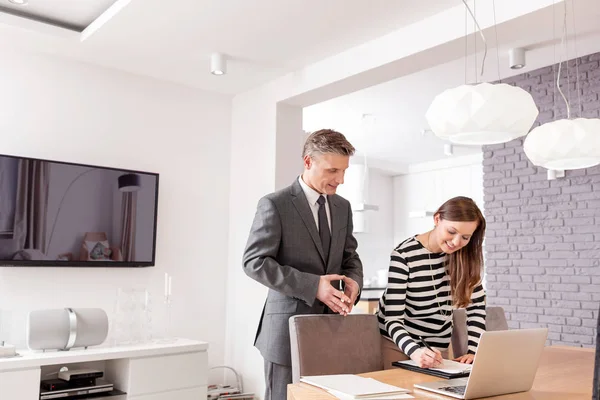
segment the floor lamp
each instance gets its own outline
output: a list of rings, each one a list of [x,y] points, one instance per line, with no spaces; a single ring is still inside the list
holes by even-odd
[[[120,175],[118,179],[118,189],[122,192],[133,192],[139,190],[141,187],[141,180],[139,174],[127,173],[126,174]],[[46,252],[49,251],[56,225],[65,199],[71,188],[80,178],[89,173],[100,168],[91,168],[82,172],[71,181],[64,193],[59,203],[59,206],[53,223],[52,228],[48,242],[46,246]]]

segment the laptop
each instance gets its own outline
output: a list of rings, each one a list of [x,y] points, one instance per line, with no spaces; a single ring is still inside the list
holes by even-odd
[[[527,329],[484,332],[481,338],[469,378],[462,378],[416,384],[413,387],[460,399],[473,399],[527,391],[531,389],[545,344],[548,332],[547,327],[537,329]]]

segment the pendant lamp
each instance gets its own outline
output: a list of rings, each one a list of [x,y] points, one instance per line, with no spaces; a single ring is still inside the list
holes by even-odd
[[[577,118],[571,119],[570,105],[560,86],[560,79],[562,63],[562,59],[559,64],[556,86],[565,103],[567,110],[567,118],[549,122],[533,129],[526,138],[523,146],[525,154],[534,165],[546,168],[550,170],[567,170],[588,168],[600,164],[600,118]],[[564,43],[566,36],[567,7],[565,1],[564,8],[564,20],[562,44]],[[579,92],[579,78],[578,63],[576,60],[577,89]],[[574,58],[577,60],[577,53]]]
[[[530,94],[522,89],[504,83],[497,84],[482,83],[474,85],[464,85],[447,90],[436,96],[426,114],[430,128],[437,136],[456,144],[469,145],[487,145],[507,142],[527,134],[537,117],[539,112]]]
[[[577,118],[575,119],[563,119],[544,124],[533,129],[526,138],[523,146],[525,154],[534,165],[553,170],[567,170],[587,168],[600,164],[600,119]]]
[[[479,83],[472,85],[465,84],[455,88],[447,90],[435,97],[426,114],[426,118],[431,129],[437,136],[456,144],[469,145],[487,145],[507,142],[522,136],[526,135],[538,116],[539,112],[531,95],[523,89],[506,84]],[[474,15],[467,3],[463,0],[464,5],[471,15],[483,40],[485,47],[484,59],[482,65],[482,74],[487,50],[487,43]]]

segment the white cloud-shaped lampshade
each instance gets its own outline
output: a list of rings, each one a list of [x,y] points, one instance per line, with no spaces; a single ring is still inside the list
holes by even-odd
[[[435,97],[426,114],[427,121],[431,130],[439,137],[457,144],[470,145],[487,145],[507,142],[527,134],[534,122],[539,112],[531,95],[523,89],[506,84],[497,84],[481,83],[476,85],[463,85],[443,92]]]
[[[566,170],[586,168],[600,164],[600,119],[576,118],[578,119],[563,119],[544,124],[533,129],[525,139],[523,148],[527,156],[534,165],[555,170]]]

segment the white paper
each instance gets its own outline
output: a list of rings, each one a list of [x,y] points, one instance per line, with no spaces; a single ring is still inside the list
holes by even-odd
[[[361,399],[374,400],[396,400],[413,399],[414,397],[408,394],[394,394],[392,395],[374,395],[374,397],[369,396],[361,397]],[[348,395],[344,393],[333,390],[327,391],[334,396],[341,400],[354,400],[357,399],[353,396]]]
[[[451,360],[443,360],[443,364],[438,367],[427,368],[429,369],[451,374],[456,374],[466,372],[470,372],[473,364],[467,364],[458,362]],[[412,360],[407,360],[405,361],[400,361],[400,363],[414,366],[418,367],[418,364]]]
[[[362,377],[357,375],[347,374],[339,375],[309,376],[300,378],[300,381],[316,386],[329,391],[335,391],[344,394],[353,398],[360,398],[371,397],[377,394],[386,394],[386,395],[407,393],[410,392],[406,389],[383,383],[374,379]]]

